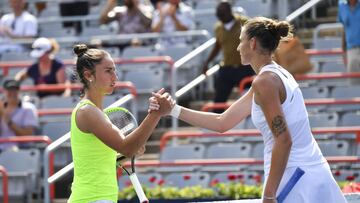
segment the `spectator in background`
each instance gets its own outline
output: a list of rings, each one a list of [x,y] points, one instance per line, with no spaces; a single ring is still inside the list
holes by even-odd
[[[118,23],[118,33],[121,34],[145,33],[151,31],[151,14],[153,11],[153,7],[150,5],[146,5],[142,3],[138,0],[124,0],[123,2],[124,6],[118,4],[118,0],[108,0],[101,14],[100,19],[100,23],[104,24],[116,20]],[[137,45],[143,43],[137,39],[133,39],[131,42],[120,45],[121,50],[122,49],[127,46],[132,45]]]
[[[26,0],[9,0],[9,4],[13,11],[13,13],[6,14],[0,18],[0,54],[7,51],[23,51],[24,47],[18,44],[11,42],[11,40],[17,39],[28,38],[32,38],[37,36],[38,32],[38,25],[36,17],[31,14],[25,10],[25,6]]]
[[[342,46],[344,53],[344,61],[347,67],[347,72],[360,72],[360,0],[339,0],[338,16],[338,20],[342,23],[344,28],[343,39],[343,46]],[[360,79],[356,78],[351,80],[351,84],[360,84]]]
[[[55,40],[51,40],[47,38],[39,38],[34,41],[30,55],[39,60],[27,69],[25,69],[16,74],[15,79],[21,81],[29,77],[33,80],[35,85],[44,84],[70,84],[70,82],[66,76],[65,67],[62,62],[55,58],[54,54],[58,49],[58,45]],[[50,95],[57,95],[70,96],[71,92],[70,88],[64,91],[52,92],[46,92],[42,91],[37,92],[37,95],[41,98]]]
[[[19,94],[20,84],[18,81],[11,79],[4,81],[3,87],[5,99],[0,100],[0,117],[1,121],[0,126],[0,138],[6,138],[15,136],[30,135],[34,134],[36,129],[38,126],[38,121],[37,110],[35,106],[31,103],[25,101],[21,101]],[[17,148],[15,144],[2,144],[0,147],[0,151],[7,150],[13,150]]]
[[[90,6],[90,4],[88,0],[84,1],[80,1],[79,0],[72,2],[73,1],[65,2],[60,2],[59,5],[60,11],[60,15],[65,17],[68,16],[84,16],[89,14]],[[66,27],[74,27],[75,30],[77,34],[80,34],[82,31],[82,22],[80,21],[66,21],[68,22],[63,22],[63,26]]]
[[[158,2],[156,10],[155,10],[152,23],[152,31],[154,32],[165,33],[169,34],[176,31],[185,31],[193,29],[194,27],[193,11],[191,7],[188,6],[180,0],[167,0],[167,3]],[[186,38],[182,37],[168,37],[166,38],[161,38],[158,43],[163,46],[171,46],[177,44],[186,44]]]
[[[216,12],[217,17],[219,20],[215,26],[215,33],[216,41],[214,46],[203,67],[203,71],[204,75],[208,69],[209,64],[218,54],[222,50],[223,55],[223,59],[220,65],[220,69],[215,77],[215,93],[214,102],[226,102],[231,93],[234,86],[238,86],[242,79],[246,77],[251,76],[255,74],[253,70],[250,65],[242,65],[241,59],[239,54],[236,49],[240,41],[239,36],[241,32],[242,27],[248,19],[244,16],[238,15],[233,13],[230,5],[227,1],[223,1],[218,4]],[[223,111],[216,110],[219,113]]]

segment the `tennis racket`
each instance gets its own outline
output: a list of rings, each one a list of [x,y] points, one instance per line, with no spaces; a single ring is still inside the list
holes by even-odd
[[[137,128],[138,125],[136,120],[134,116],[126,109],[121,107],[112,107],[110,108],[109,108],[104,111],[107,115],[112,123],[113,124],[120,129],[121,133],[125,136],[129,135],[133,130]],[[117,166],[120,166],[129,176],[131,182],[139,199],[140,203],[148,203],[149,201],[145,195],[141,185],[135,172],[135,156],[131,157],[131,171],[130,171],[124,167],[121,163],[122,160],[126,159],[126,157],[120,154],[118,154],[117,159]]]

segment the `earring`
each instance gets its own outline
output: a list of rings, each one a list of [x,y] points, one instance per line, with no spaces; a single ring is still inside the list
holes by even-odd
[[[92,80],[89,80],[89,82],[92,82]]]

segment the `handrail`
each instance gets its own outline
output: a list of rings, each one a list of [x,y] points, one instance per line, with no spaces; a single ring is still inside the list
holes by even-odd
[[[325,98],[313,99],[306,99],[305,101],[305,105],[342,105],[347,104],[345,105],[352,104],[360,104],[360,97],[354,97],[356,98],[344,99]],[[211,103],[207,103],[202,106],[201,111],[209,112],[210,110],[221,109],[227,109],[232,103],[225,102],[219,103],[215,103],[209,102]]]
[[[165,133],[161,136],[160,143],[160,150],[163,150],[169,140],[173,138],[178,138],[201,137],[218,137],[237,136],[241,137],[254,136],[259,136],[262,134],[256,129],[243,129],[241,130],[233,130],[226,132],[222,133],[210,132],[186,131],[170,131]],[[360,126],[351,126],[349,127],[326,127],[312,128],[312,132],[313,134],[336,133],[355,133],[356,135],[356,142],[360,144]]]
[[[309,1],[293,12],[286,17],[286,21],[292,22],[290,21],[292,21],[299,16],[323,0],[312,0],[310,1]]]
[[[177,70],[184,64],[192,59],[196,56],[200,54],[205,50],[214,45],[216,40],[215,38],[211,38],[211,39],[204,43],[194,50],[184,56],[178,60],[173,64],[173,68],[171,74],[171,95],[176,99],[178,99],[177,94],[177,83],[176,85],[177,79]],[[174,131],[177,128],[178,124],[178,120],[174,118],[172,118],[172,127]]]
[[[52,92],[64,90],[68,88],[69,88],[72,90],[79,90],[83,88],[83,85],[81,84],[68,84],[70,85],[64,84],[40,84],[38,85],[23,85],[20,87],[20,91],[37,91],[41,92],[43,91]],[[117,88],[125,88],[130,90],[128,91],[136,97],[137,95],[137,91],[135,87],[132,82],[124,81],[126,82],[116,82],[114,87]],[[5,90],[2,88],[0,88],[0,92],[2,92]]]
[[[135,38],[138,39],[156,39],[166,37],[189,37],[202,36],[206,38],[209,38],[210,34],[207,30],[191,30],[187,31],[178,31],[170,33],[144,33],[122,34],[110,34],[102,35],[80,36],[72,36],[56,37],[57,42],[61,44],[62,43],[69,43],[73,44],[75,42],[89,42],[93,40],[101,40],[102,42],[111,43],[117,43],[126,42],[131,40]],[[11,40],[11,42],[21,44],[32,44],[34,40],[35,39],[13,39],[15,40]]]
[[[219,165],[230,165],[255,164],[260,165],[258,164],[263,164],[263,160],[261,159],[249,158],[237,158],[235,159],[180,159],[172,161],[149,160],[140,160],[135,163],[136,168],[137,167],[158,167],[181,166],[185,166],[200,165],[204,166]],[[360,161],[360,157],[354,156],[327,156],[329,157],[325,157],[329,163],[339,163],[343,162],[352,163],[359,163]],[[132,164],[129,161],[124,164],[126,168]]]
[[[314,29],[313,36],[313,42],[315,42],[315,44],[318,40],[319,36],[318,36],[321,31],[321,30],[332,29],[342,29],[343,27],[344,26],[340,23],[323,23],[325,24],[321,24],[315,27],[317,28]],[[313,46],[317,47],[316,44]],[[340,35],[339,37],[341,37]]]
[[[117,64],[123,64],[142,63],[165,63],[169,64],[170,68],[172,68],[174,61],[168,56],[152,56],[150,57],[140,57],[131,59],[115,58],[114,59],[114,63]],[[33,61],[12,61],[8,62],[0,62],[0,68],[3,69],[3,74],[4,76],[8,75],[9,69],[10,68],[22,68],[29,67],[32,63],[33,65]],[[64,65],[74,65],[75,61],[71,59],[67,59],[62,61]]]
[[[4,166],[0,165],[0,172],[2,175],[2,181],[3,197],[3,203],[8,203],[8,175],[7,171]]]
[[[0,138],[0,143],[21,143],[38,142],[47,144],[48,146],[51,145],[52,141],[49,137],[45,136],[35,135],[37,136],[31,135],[27,135],[29,136],[10,137],[6,138]],[[47,165],[49,168],[49,173],[52,174],[53,174],[54,170],[54,155],[51,153],[49,157],[49,161],[46,162],[48,163]],[[53,184],[50,189],[50,194],[53,198],[55,193],[54,194],[55,189]],[[1,165],[0,168],[0,172],[3,173],[1,170]]]
[[[339,72],[334,72],[330,73],[318,73],[300,74],[295,76],[295,79],[298,80],[311,80],[332,79],[351,78],[360,78],[360,73],[358,72],[347,73]],[[239,84],[239,94],[242,94],[246,86],[247,85],[251,83],[255,77],[256,76],[251,76],[244,78]]]
[[[305,52],[307,54],[310,56],[327,55],[340,55],[344,53],[344,51],[340,48],[333,48],[335,49],[328,50],[324,50],[310,49],[306,49]]]

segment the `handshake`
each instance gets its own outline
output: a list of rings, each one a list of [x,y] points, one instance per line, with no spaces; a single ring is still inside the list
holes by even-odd
[[[151,113],[156,112],[163,116],[170,115],[174,117],[178,118],[181,110],[181,108],[171,96],[167,91],[166,93],[164,88],[161,89],[155,93],[155,92],[152,93],[152,97],[149,98],[149,104],[148,113]]]

